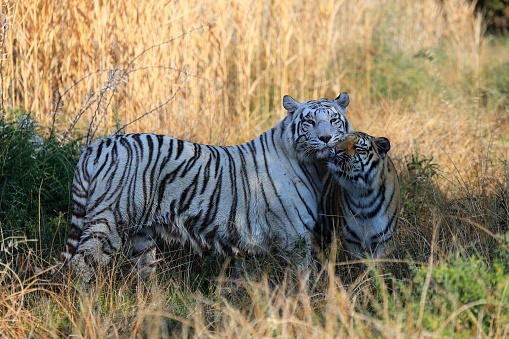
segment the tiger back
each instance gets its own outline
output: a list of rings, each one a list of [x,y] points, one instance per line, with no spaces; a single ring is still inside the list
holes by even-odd
[[[327,225],[321,227],[332,232],[339,227],[342,231],[343,246],[351,257],[359,259],[368,256],[372,258],[378,258],[386,256],[390,251],[402,206],[398,175],[394,165],[387,153],[390,149],[390,141],[383,137],[376,138],[361,132],[354,132],[347,135],[335,148],[327,164],[328,169],[331,175],[326,179],[326,200],[323,214],[327,216]]]
[[[72,266],[84,281],[90,280],[98,266],[107,265],[115,253],[123,248],[143,279],[148,277],[155,267],[156,239],[189,245],[196,254],[213,248],[221,254],[252,254],[265,253],[274,247],[291,255],[296,253],[296,248],[304,248],[304,263],[309,254],[312,241],[311,231],[318,217],[318,203],[323,191],[323,179],[326,174],[324,163],[331,150],[351,127],[345,115],[349,99],[347,93],[342,93],[334,100],[321,99],[299,102],[286,95],[282,101],[288,115],[274,127],[257,138],[242,145],[226,146],[203,145],[166,136],[150,134],[117,135],[99,140],[85,148],[77,164],[72,189],[72,216],[67,244],[61,256],[61,264]]]

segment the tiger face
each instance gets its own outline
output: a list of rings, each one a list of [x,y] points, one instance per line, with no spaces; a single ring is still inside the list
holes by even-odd
[[[283,106],[288,111],[288,115],[291,120],[290,128],[288,128],[286,138],[292,144],[297,155],[302,160],[327,159],[331,151],[345,134],[352,131],[351,126],[345,116],[347,107],[349,103],[349,97],[347,93],[343,92],[337,98],[332,101],[325,99],[321,99],[304,102],[299,102],[287,95],[283,97]]]
[[[334,149],[330,151],[331,158],[327,165],[329,169],[343,186],[371,187],[374,181],[378,176],[383,166],[383,162],[387,155],[387,153],[390,149],[390,143],[388,139],[384,137],[375,138],[362,132],[354,132],[347,135],[338,143]]]

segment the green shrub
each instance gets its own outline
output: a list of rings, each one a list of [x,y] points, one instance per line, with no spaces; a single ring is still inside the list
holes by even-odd
[[[51,249],[60,250],[67,228],[67,218],[70,204],[70,191],[74,167],[77,161],[78,149],[76,142],[62,145],[55,139],[42,136],[36,124],[29,114],[21,111],[13,115],[17,118],[7,121],[4,117],[0,121],[0,225],[3,239],[22,236],[28,239],[37,239],[36,248],[42,250],[45,255],[49,255]]]
[[[509,318],[509,294],[507,288],[509,284],[509,256],[506,250],[509,238],[507,236],[499,248],[500,252],[499,258],[492,263],[479,256],[468,256],[458,253],[451,259],[432,268],[431,277],[429,288],[426,292],[427,298],[424,320],[424,326],[430,329],[442,328],[443,332],[438,334],[449,336],[453,335],[470,337],[477,333],[482,332],[486,335],[492,334],[494,324]],[[429,268],[423,266],[414,278],[416,299],[422,294]]]
[[[406,160],[406,171],[400,174],[400,184],[405,214],[416,218],[421,214],[423,209],[435,204],[437,195],[439,191],[435,181],[439,167],[437,163],[433,162],[433,157],[429,157],[412,154]]]
[[[475,2],[476,6],[476,9],[482,13],[487,25],[489,30],[494,32],[507,31],[509,27],[509,0],[479,0]]]

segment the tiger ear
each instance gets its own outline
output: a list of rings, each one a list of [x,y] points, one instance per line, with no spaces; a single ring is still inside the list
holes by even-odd
[[[345,92],[343,92],[333,101],[342,108],[344,109],[348,106],[349,102],[349,97],[347,93]],[[345,110],[345,113],[344,114],[347,112]]]
[[[283,98],[283,107],[287,110],[289,115],[294,113],[297,109],[300,103],[294,99],[290,96],[289,95],[285,95]]]
[[[387,138],[383,137],[379,137],[374,139],[375,144],[379,153],[382,158],[385,158],[386,155],[390,149],[390,142]]]

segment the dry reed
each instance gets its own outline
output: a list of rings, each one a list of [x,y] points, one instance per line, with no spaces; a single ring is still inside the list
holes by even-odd
[[[0,47],[8,58],[2,61],[2,103],[6,107],[30,110],[48,131],[63,139],[88,134],[87,141],[114,132],[128,124],[124,131],[161,133],[204,143],[231,144],[246,141],[274,125],[283,115],[281,105],[282,95],[289,94],[301,100],[323,97],[333,98],[341,91],[348,91],[352,99],[349,116],[356,129],[390,137],[402,157],[408,153],[410,144],[417,140],[423,153],[434,156],[453,171],[454,165],[470,166],[467,159],[473,147],[485,145],[467,142],[495,127],[494,112],[478,110],[477,97],[450,99],[424,91],[417,96],[414,111],[396,101],[373,96],[374,60],[389,51],[413,55],[446,46],[448,62],[442,65],[423,59],[424,67],[433,68],[437,78],[447,79],[443,86],[456,86],[465,80],[465,71],[481,73],[487,59],[484,54],[486,42],[481,19],[469,1],[443,0],[427,0],[423,2],[382,0],[370,2],[326,1],[313,2],[297,1],[266,2],[218,1],[87,1],[72,0],[64,5],[48,0],[11,2],[4,0],[2,8],[3,14],[11,23]]]
[[[36,114],[41,124],[50,126],[55,112],[60,128],[69,127],[69,122],[86,106],[90,97],[104,91],[115,93],[110,104],[96,102],[86,109],[81,128],[88,127],[92,119],[101,120],[101,134],[114,132],[117,118],[122,125],[133,120],[172,97],[170,102],[128,129],[175,134],[203,141],[236,142],[256,135],[258,125],[265,129],[281,116],[280,100],[285,93],[303,99],[337,95],[342,89],[351,92],[356,106],[370,97],[370,69],[373,57],[388,48],[413,54],[444,42],[456,52],[449,75],[460,77],[464,66],[478,69],[484,43],[480,18],[473,14],[473,6],[466,1],[445,0],[440,4],[433,0],[423,2],[382,0],[370,2],[323,1],[317,2],[290,1],[274,2],[258,1],[254,3],[230,1],[123,1],[70,1],[64,6],[56,1],[37,1],[5,2],[12,24],[3,47],[9,58],[3,70],[5,96],[9,107],[22,107]],[[222,130],[231,118],[240,127],[228,137],[215,136],[211,131]],[[363,70],[351,69],[360,61]],[[63,94],[58,107],[54,105]]]

